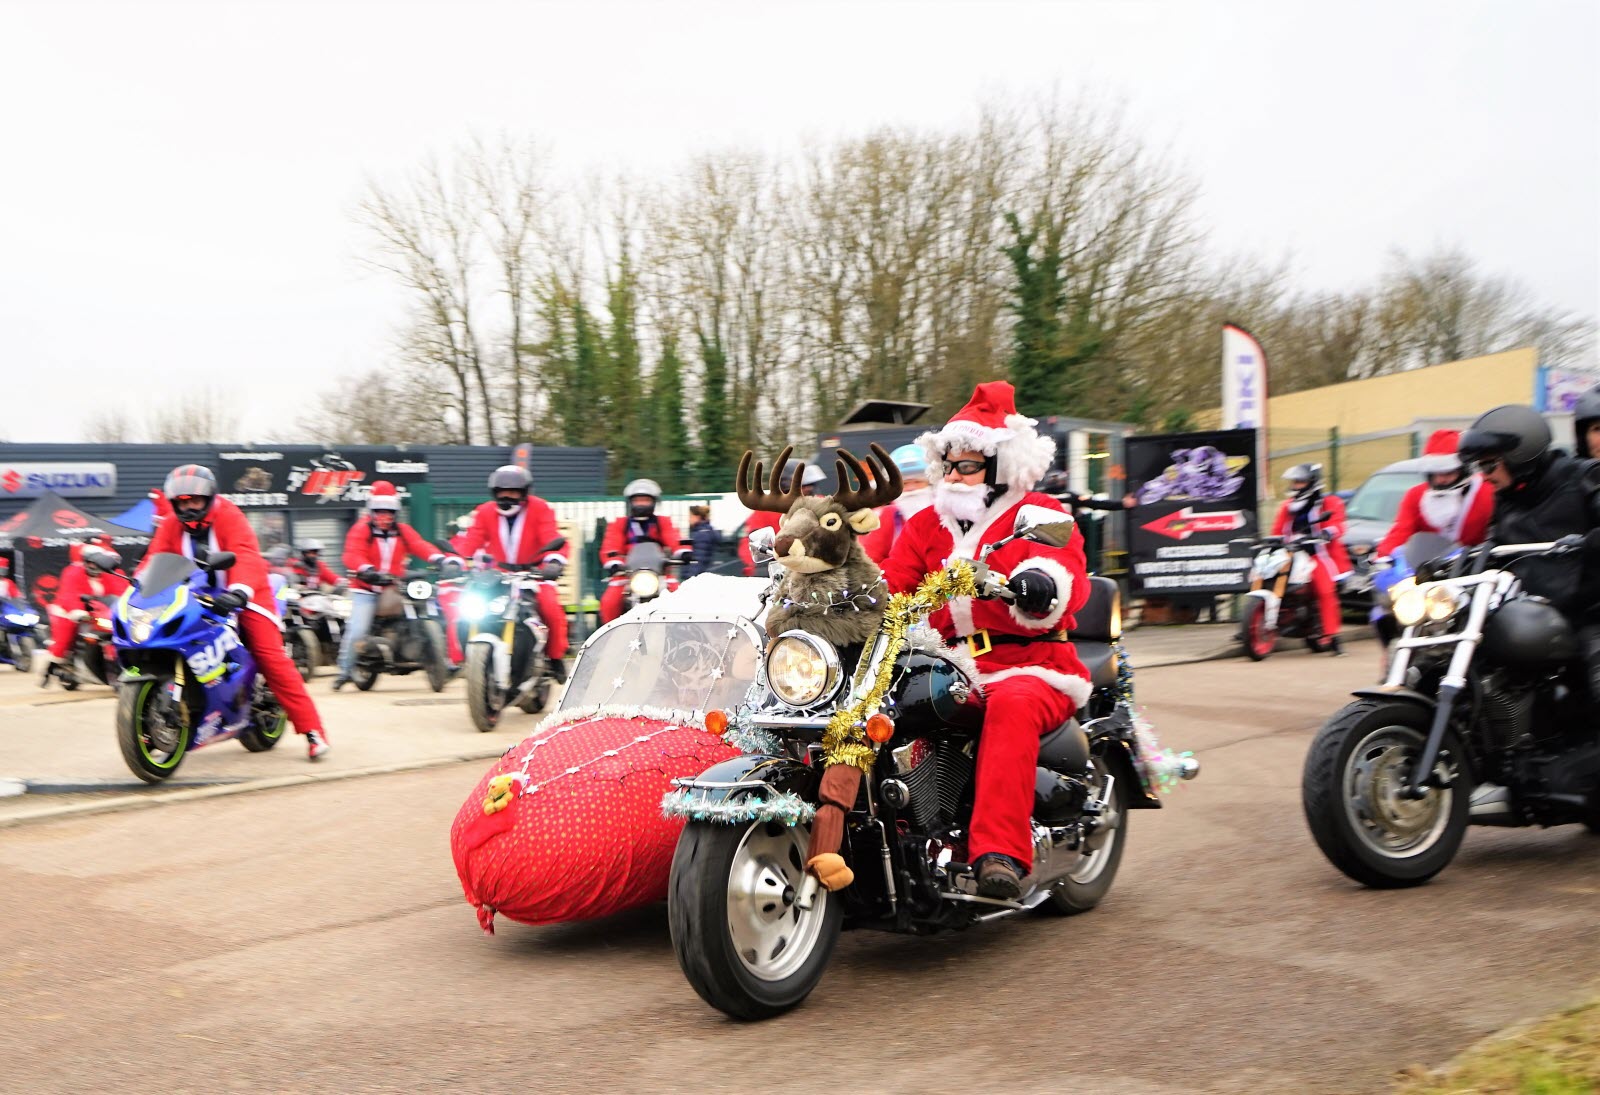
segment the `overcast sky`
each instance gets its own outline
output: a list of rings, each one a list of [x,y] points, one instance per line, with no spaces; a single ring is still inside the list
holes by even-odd
[[[738,2],[292,3],[0,2],[0,438],[73,441],[93,411],[125,399],[140,417],[165,392],[212,380],[235,394],[248,437],[294,436],[293,421],[336,376],[381,364],[405,303],[398,290],[361,268],[350,214],[368,179],[390,180],[474,135],[534,135],[572,171],[627,169],[658,178],[696,151],[742,145],[782,152],[805,139],[855,135],[883,123],[964,126],[984,98],[1082,90],[1124,102],[1135,129],[1185,167],[1202,187],[1200,211],[1217,251],[1292,259],[1300,286],[1339,290],[1372,281],[1391,249],[1458,245],[1490,271],[1523,280],[1545,303],[1593,316],[1600,304],[1600,3],[1258,2],[1231,0],[1000,3]]]

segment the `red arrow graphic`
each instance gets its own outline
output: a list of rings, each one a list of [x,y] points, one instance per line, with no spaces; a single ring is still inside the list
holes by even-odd
[[[1244,511],[1225,511],[1196,514],[1189,506],[1142,525],[1144,529],[1181,541],[1196,533],[1225,532],[1243,528],[1246,523]]]

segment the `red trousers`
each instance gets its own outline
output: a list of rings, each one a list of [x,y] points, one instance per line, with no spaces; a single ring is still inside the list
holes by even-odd
[[[565,611],[560,601],[559,591],[554,583],[546,581],[539,584],[537,592],[537,601],[541,617],[549,631],[547,654],[554,659],[561,659],[568,649],[568,624]]]
[[[447,586],[439,589],[437,599],[444,622],[444,629],[447,641],[447,654],[452,665],[459,665],[463,660],[464,656],[457,631],[459,590],[457,586]]]
[[[609,581],[600,599],[599,608],[599,617],[602,624],[611,622],[623,613],[623,600],[627,593],[628,581],[626,577],[618,577]],[[677,588],[678,581],[665,581],[664,588],[669,592]]]
[[[1330,638],[1339,634],[1342,623],[1342,613],[1337,593],[1335,580],[1327,568],[1319,564],[1313,570],[1311,584],[1321,617],[1323,635]]]
[[[48,650],[55,659],[65,659],[73,639],[79,629],[79,622],[73,619],[50,615],[51,639]]]
[[[254,658],[268,686],[283,707],[295,731],[302,734],[323,728],[323,724],[298,672],[285,649],[283,632],[268,618],[254,609],[248,608],[238,613],[237,618],[243,644]]]
[[[1075,702],[1038,677],[1018,676],[985,685],[986,705],[983,727],[978,746],[974,810],[969,835],[968,859],[972,862],[987,853],[1001,853],[1031,865],[1033,858],[1031,818],[1040,739],[1070,718],[1075,710]]]

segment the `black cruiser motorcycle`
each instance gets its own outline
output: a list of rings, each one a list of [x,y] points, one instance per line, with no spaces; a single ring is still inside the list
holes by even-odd
[[[1131,699],[1120,682],[1117,662],[1120,616],[1116,583],[1093,577],[1093,590],[1072,637],[1095,690],[1082,713],[1041,740],[1033,815],[1034,867],[1017,902],[980,897],[965,851],[983,703],[970,679],[938,642],[915,644],[900,652],[882,712],[892,722],[892,736],[875,746],[877,759],[847,820],[841,853],[856,875],[853,884],[830,894],[803,865],[811,828],[797,815],[761,819],[763,810],[816,806],[822,732],[832,714],[852,704],[857,688],[850,655],[867,659],[864,681],[871,682],[888,651],[882,634],[864,651],[842,651],[798,629],[770,638],[753,692],[757,697],[732,717],[771,738],[771,755],[748,754],[714,766],[698,777],[676,781],[690,818],[678,843],[670,875],[668,909],[674,949],[687,979],[706,1002],[734,1018],[755,1019],[777,1015],[799,1004],[820,981],[842,928],[869,928],[911,935],[960,928],[1029,910],[1068,916],[1095,908],[1112,886],[1126,845],[1129,811],[1161,806],[1140,775]],[[1024,507],[1011,536],[1060,545],[1071,535],[1072,518],[1046,507]],[[1009,598],[1005,576],[981,567],[983,596]],[[1199,764],[1183,757],[1178,775],[1192,779]],[[755,819],[728,823],[747,807]]]
[[[1322,728],[1307,754],[1302,781],[1303,808],[1320,851],[1344,874],[1371,888],[1419,886],[1445,868],[1456,854],[1468,825],[1518,826],[1580,823],[1600,832],[1600,743],[1588,718],[1589,700],[1574,627],[1548,600],[1525,593],[1518,571],[1531,566],[1576,565],[1557,545],[1544,543],[1470,548],[1449,564],[1433,561],[1418,567],[1416,581],[1392,592],[1392,613],[1403,634],[1393,642],[1388,677],[1381,686],[1364,689]]]

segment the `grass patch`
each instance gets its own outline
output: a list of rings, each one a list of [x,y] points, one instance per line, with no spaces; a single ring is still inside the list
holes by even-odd
[[[1436,1075],[1417,1067],[1402,1073],[1395,1090],[1397,1095],[1595,1095],[1600,1091],[1600,998],[1479,1044]]]

